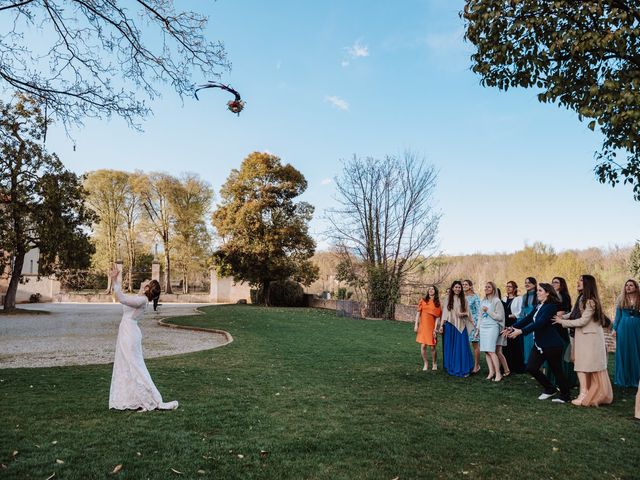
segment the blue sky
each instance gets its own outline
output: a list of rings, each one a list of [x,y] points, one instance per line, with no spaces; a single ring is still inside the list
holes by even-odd
[[[342,158],[393,155],[410,149],[435,165],[440,172],[436,197],[443,216],[440,231],[441,250],[449,254],[512,251],[522,248],[526,242],[542,241],[559,249],[631,245],[640,235],[640,215],[629,188],[600,185],[593,176],[594,154],[602,140],[571,112],[538,102],[533,90],[511,90],[507,93],[481,87],[477,76],[470,71],[470,45],[463,42],[463,23],[458,14],[464,2],[458,0],[352,1],[327,0],[322,2],[235,0],[211,2],[179,2],[193,8],[205,8],[210,17],[210,38],[224,41],[233,68],[220,79],[239,90],[247,106],[238,118],[225,108],[229,95],[216,89],[203,91],[199,102],[187,97],[182,101],[167,88],[162,99],[152,104],[154,116],[143,123],[144,133],[129,130],[122,120],[88,121],[83,129],[72,132],[78,148],[58,128],[50,132],[48,147],[59,154],[66,166],[79,173],[99,168],[157,170],[178,174],[185,171],[197,172],[218,191],[228,174],[252,151],[269,151],[301,170],[310,184],[303,198],[317,207],[312,229],[321,243],[323,210],[333,207],[333,178],[340,173]]]

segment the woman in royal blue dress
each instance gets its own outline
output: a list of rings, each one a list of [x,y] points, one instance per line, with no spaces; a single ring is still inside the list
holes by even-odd
[[[444,346],[445,350],[444,359],[444,368],[451,376],[465,377],[469,375],[473,369],[474,363],[469,344],[469,334],[474,327],[462,286],[461,281],[454,281],[451,286],[442,313],[442,319],[443,325],[440,330],[444,337]]]
[[[616,301],[616,313],[612,333],[616,340],[615,384],[624,387],[638,387],[640,379],[640,290],[637,282],[633,279],[629,279],[625,283],[623,292]]]
[[[525,292],[522,297],[522,304],[518,320],[518,322],[534,311],[538,303],[536,289],[537,291],[537,280],[533,277],[527,277],[524,282]],[[533,346],[533,338],[530,333],[523,335],[523,344],[524,364],[526,365],[528,362],[529,355]]]

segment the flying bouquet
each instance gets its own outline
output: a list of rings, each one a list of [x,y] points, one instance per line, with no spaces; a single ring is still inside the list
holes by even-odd
[[[234,89],[227,85],[222,84],[218,82],[209,81],[205,84],[201,85],[195,90],[194,95],[198,100],[197,92],[203,89],[212,88],[219,88],[227,91],[231,93],[235,96],[234,100],[227,102],[227,108],[232,112],[238,115],[244,108],[245,102],[241,98],[240,94]]]

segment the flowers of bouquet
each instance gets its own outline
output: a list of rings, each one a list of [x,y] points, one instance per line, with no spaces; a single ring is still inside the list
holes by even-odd
[[[243,110],[245,103],[244,101],[240,100],[234,100],[227,102],[227,106],[230,111],[239,115],[239,113]]]

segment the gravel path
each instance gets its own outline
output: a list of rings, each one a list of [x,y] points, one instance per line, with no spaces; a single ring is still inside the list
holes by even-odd
[[[71,365],[104,364],[113,362],[117,332],[122,313],[122,306],[118,304],[67,304],[51,303],[19,305],[20,309],[45,310],[52,313],[45,315],[20,315],[0,316],[0,368],[45,367]],[[149,305],[143,319],[139,322],[143,336],[144,358],[160,357],[215,348],[229,343],[231,337],[217,333],[169,328],[158,325],[158,319],[196,314],[195,308],[205,305],[183,304],[163,304],[156,314]]]

